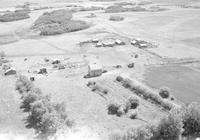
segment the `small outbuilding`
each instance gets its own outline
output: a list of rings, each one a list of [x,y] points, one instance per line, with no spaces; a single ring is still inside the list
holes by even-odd
[[[143,43],[139,45],[139,48],[147,48],[149,46],[147,44]]]
[[[96,47],[103,47],[103,44],[100,42],[99,41],[96,45]]]
[[[45,68],[41,68],[39,72],[37,73],[40,74],[47,74],[47,69]]]
[[[115,42],[116,45],[125,45],[125,42],[121,41],[123,40],[116,39]]]
[[[15,75],[16,73],[16,69],[12,67],[8,69],[7,69],[4,74],[5,75]]]
[[[88,67],[88,74],[90,77],[94,77],[102,75],[103,72],[102,67],[103,66],[99,66],[101,65],[94,63],[96,64],[90,64]]]
[[[105,41],[107,42],[103,42],[103,46],[106,47],[114,47],[115,43],[114,41]]]
[[[61,61],[57,59],[54,59],[52,62],[52,64],[59,64]]]
[[[98,43],[99,41],[99,39],[92,39],[92,43]]]
[[[131,45],[136,45],[138,41],[136,40],[132,40],[131,43]]]

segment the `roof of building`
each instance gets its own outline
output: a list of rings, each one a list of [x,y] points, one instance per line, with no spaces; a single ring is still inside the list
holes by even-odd
[[[4,72],[6,73],[12,70],[12,71],[16,71],[16,69],[12,67],[11,67]]]
[[[89,69],[92,70],[97,70],[102,69],[102,66],[101,65],[96,63],[91,63],[93,64],[89,64]]]

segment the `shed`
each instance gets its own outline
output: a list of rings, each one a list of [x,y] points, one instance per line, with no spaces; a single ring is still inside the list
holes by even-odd
[[[37,73],[40,74],[47,74],[47,69],[45,68],[41,68],[39,72]]]
[[[100,42],[99,41],[96,45],[96,47],[102,47],[104,45]]]
[[[12,75],[16,74],[16,69],[12,67],[10,68],[9,69],[5,71],[4,75]]]
[[[139,45],[139,48],[147,48],[149,46],[147,44],[143,43]]]
[[[59,64],[61,61],[57,59],[54,59],[52,62],[52,64]]]
[[[88,67],[88,74],[89,76],[94,77],[102,75],[103,69],[102,71],[102,66],[99,66],[101,65],[94,63],[96,64],[90,64]]]
[[[103,46],[106,47],[112,47],[116,44],[115,43],[114,41],[105,41],[107,42],[103,42]]]
[[[125,42],[121,41],[123,40],[116,39],[115,42],[116,45],[125,45]]]
[[[92,39],[92,43],[98,43],[99,41],[99,39]]]
[[[137,40],[132,40],[131,43],[131,45],[136,45],[137,44]]]

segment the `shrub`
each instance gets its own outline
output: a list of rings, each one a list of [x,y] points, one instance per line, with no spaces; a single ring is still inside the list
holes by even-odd
[[[159,95],[163,98],[169,98],[170,94],[170,91],[168,87],[161,87],[159,93]]]
[[[26,120],[26,127],[29,128],[33,128],[39,138],[46,138],[46,139],[50,136],[54,135],[58,130],[59,129],[63,126],[73,125],[70,120],[68,120],[65,107],[65,104],[61,103],[62,104],[55,104],[51,102],[50,96],[42,96],[42,97],[32,103],[31,102],[31,107],[29,113],[29,115]]]
[[[119,76],[117,76],[116,79],[116,81],[120,82],[123,81],[123,77]]]
[[[15,89],[21,94],[24,93],[26,93],[32,90],[34,86],[30,80],[25,76],[21,76],[23,75],[19,76],[18,80],[17,80]]]
[[[102,93],[107,94],[108,94],[108,90],[107,89],[103,89]]]
[[[109,20],[114,21],[120,21],[124,20],[124,17],[118,16],[110,16]]]
[[[191,136],[193,135],[200,134],[200,104],[196,103],[192,103],[189,105],[184,109],[183,110],[183,126],[184,130],[183,135],[186,136]]]
[[[139,100],[138,99],[134,97],[130,97],[128,100],[128,101],[130,104],[130,109],[134,109],[138,107],[139,103]]]
[[[120,107],[120,103],[119,105],[116,101],[111,103],[110,103],[107,108],[108,108],[108,114],[110,114],[115,115],[113,114],[118,114],[118,111]]]
[[[27,93],[23,95],[22,102],[20,106],[20,109],[23,109],[24,112],[29,112],[31,108],[31,104],[35,102],[36,101],[41,99],[41,92],[35,91],[37,90],[34,90],[30,91]]]
[[[138,114],[137,115],[137,111],[133,110],[129,110],[128,115],[129,118],[132,119],[136,119]]]
[[[120,106],[117,111],[116,115],[120,117],[121,116],[125,114],[125,110],[126,110],[125,106]]]
[[[182,129],[183,125],[180,115],[180,112],[176,110],[172,110],[168,116],[163,118],[158,125],[159,126],[154,127],[154,129],[152,129],[153,135],[152,140],[158,140],[156,139],[160,140],[162,139],[163,140],[179,140],[180,137],[182,133]]]
[[[92,86],[96,84],[97,83],[93,81],[89,81],[87,84],[88,87]]]
[[[121,140],[150,140],[150,139],[152,135],[152,134],[148,126],[142,126],[144,127],[135,128],[137,129],[132,129],[128,130],[122,138],[124,138]]]
[[[99,85],[95,85],[92,87],[92,91],[101,91],[101,87]]]
[[[127,79],[123,79],[121,82],[123,87],[128,88],[136,94],[141,97],[147,100],[149,99],[150,100],[154,103],[159,105],[168,110],[169,110],[175,106],[169,102],[165,101],[155,92],[149,88],[144,85],[139,83],[139,82],[133,80]]]
[[[124,80],[122,85],[126,88],[131,88],[131,81],[127,79]]]

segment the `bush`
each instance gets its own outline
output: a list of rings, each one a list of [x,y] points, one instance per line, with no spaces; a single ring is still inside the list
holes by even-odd
[[[92,81],[91,81],[90,80],[87,84],[88,87],[93,86],[97,83]]]
[[[200,134],[200,104],[198,103],[192,103],[189,105],[184,109],[183,110],[183,126],[184,130],[183,135],[186,136],[190,136]]]
[[[105,88],[102,92],[102,93],[107,94],[108,94],[108,90],[106,89]]]
[[[26,93],[32,90],[34,86],[30,80],[25,76],[19,76],[18,80],[17,80],[15,89],[21,94],[24,93]]]
[[[163,98],[169,98],[170,94],[170,89],[167,87],[161,87],[159,93],[159,95]]]
[[[121,105],[116,102],[112,102],[114,103],[110,103],[107,108],[108,108],[108,114],[113,114],[111,115],[118,114],[118,111],[120,107],[120,106]]]
[[[133,110],[129,110],[128,115],[129,118],[132,119],[136,119],[138,114],[137,115],[137,111]]]
[[[176,110],[172,110],[168,116],[163,118],[160,122],[156,128],[155,126],[152,130],[153,134],[152,140],[179,140],[180,137],[182,133],[182,129],[183,125],[180,115],[180,112]]]
[[[155,92],[149,88],[140,83],[136,81],[127,79],[123,79],[121,82],[123,87],[128,88],[136,94],[141,97],[147,100],[149,99],[154,103],[159,105],[168,110],[169,110],[175,106],[169,102],[165,101]]]
[[[128,100],[128,101],[130,105],[130,109],[134,109],[138,107],[139,105],[139,100],[138,99],[134,97],[130,97]]]
[[[41,92],[34,90],[30,91],[28,93],[24,94],[23,99],[22,97],[22,102],[20,108],[21,110],[22,108],[24,112],[29,112],[31,108],[31,104],[35,102],[36,101],[41,99]]]
[[[123,77],[119,76],[117,76],[116,79],[116,81],[120,82],[123,81]]]
[[[124,20],[124,17],[118,16],[110,16],[109,20],[114,21],[120,21]]]
[[[126,88],[131,88],[131,81],[127,79],[123,80],[123,81],[122,85]]]

